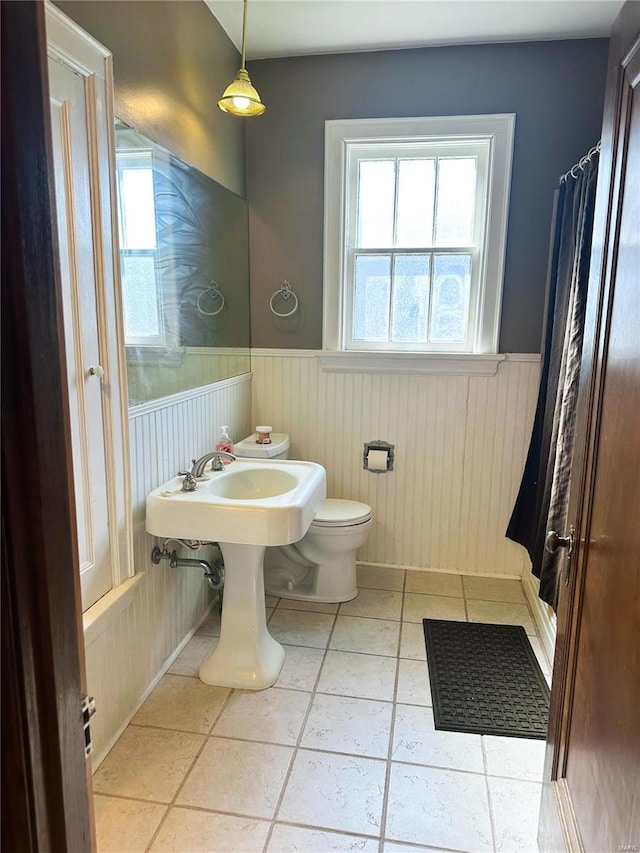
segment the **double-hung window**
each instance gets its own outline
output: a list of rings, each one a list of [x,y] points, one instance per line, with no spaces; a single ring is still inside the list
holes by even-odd
[[[327,122],[325,174],[325,264],[324,349],[332,350],[419,353],[489,353],[497,351],[514,116],[451,117],[430,119],[364,120]]]
[[[121,271],[125,328],[125,344],[130,345],[161,346],[165,344],[164,324],[157,266],[157,241],[153,166],[153,151],[135,148],[131,150],[119,150],[116,154],[119,213],[119,227]]]

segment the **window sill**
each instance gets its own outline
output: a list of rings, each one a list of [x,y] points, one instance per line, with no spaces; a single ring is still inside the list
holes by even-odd
[[[491,376],[496,375],[499,363],[506,359],[506,354],[434,353],[376,352],[370,351],[356,352],[352,351],[323,351],[317,355],[322,370],[326,372],[392,373],[405,374],[440,374],[474,376]]]
[[[133,591],[144,576],[144,571],[136,574],[108,592],[87,610],[83,613],[83,624],[85,645],[86,649],[117,619],[120,614],[130,606],[133,600]]]

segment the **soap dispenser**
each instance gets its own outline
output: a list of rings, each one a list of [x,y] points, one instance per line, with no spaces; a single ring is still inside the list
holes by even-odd
[[[214,449],[217,451],[223,451],[234,455],[234,446],[229,434],[229,425],[222,425],[220,435]],[[230,460],[222,458],[223,464],[229,464]]]

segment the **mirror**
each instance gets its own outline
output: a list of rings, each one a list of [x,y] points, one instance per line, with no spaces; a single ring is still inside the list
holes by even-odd
[[[133,405],[235,376],[250,371],[249,281],[248,268],[248,217],[246,201],[116,118],[116,158],[121,271],[129,401]]]

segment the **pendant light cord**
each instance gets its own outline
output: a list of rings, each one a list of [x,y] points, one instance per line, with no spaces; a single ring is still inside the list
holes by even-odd
[[[242,45],[241,68],[245,70],[246,60],[245,62],[246,50],[246,26],[247,12],[248,0],[243,0],[243,18],[242,41]]]

